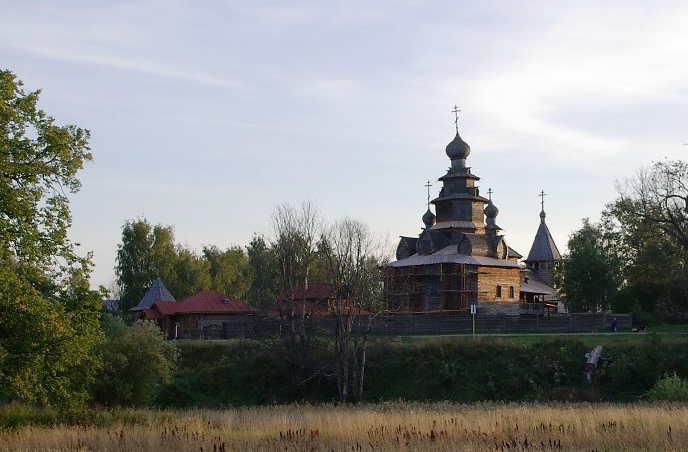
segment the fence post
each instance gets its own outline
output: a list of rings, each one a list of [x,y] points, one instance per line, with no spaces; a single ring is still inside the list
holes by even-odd
[[[443,332],[442,327],[442,311],[440,311],[439,318],[439,328],[438,328],[440,333],[442,333]]]

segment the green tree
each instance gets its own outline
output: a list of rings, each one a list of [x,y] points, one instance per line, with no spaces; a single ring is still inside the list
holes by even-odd
[[[122,229],[122,242],[118,245],[117,256],[117,264],[115,270],[120,291],[120,310],[125,311],[138,304],[152,283],[159,277],[170,287],[174,286],[176,278],[175,264],[177,256],[172,227],[159,225],[152,226],[145,218],[134,221],[126,221]],[[172,290],[173,296],[178,297]]]
[[[564,256],[561,268],[562,276],[561,286],[569,312],[595,312],[609,308],[610,301],[622,285],[621,262],[614,249],[610,238],[599,224],[592,224],[586,217],[583,221],[583,227],[572,234],[568,242],[568,254]]]
[[[223,251],[215,246],[207,246],[203,248],[203,255],[209,266],[211,283],[210,288],[223,292],[230,297],[242,300],[246,300],[253,281],[253,270],[249,263],[247,254],[241,247],[233,246]]]
[[[170,380],[177,358],[176,345],[172,342],[164,340],[162,332],[155,324],[149,322],[127,326],[120,319],[106,314],[103,327],[107,338],[99,344],[95,351],[102,357],[103,365],[92,388],[93,401],[101,405],[136,406],[146,405],[152,398],[158,385]]]
[[[203,256],[198,254],[187,248],[178,245],[174,262],[174,275],[169,280],[168,289],[177,299],[181,299],[202,291],[207,290],[211,285],[210,266]]]
[[[85,401],[88,387],[98,366],[98,360],[89,353],[101,334],[98,323],[101,293],[89,289],[90,255],[81,258],[75,251],[76,245],[69,240],[68,231],[72,221],[67,194],[77,192],[81,186],[76,174],[91,157],[88,146],[89,132],[72,125],[58,127],[53,119],[37,107],[40,91],[25,94],[21,82],[11,72],[4,70],[0,72],[0,225],[0,389],[3,396],[54,404],[64,408],[74,407]]]
[[[248,257],[248,263],[251,268],[254,277],[247,297],[251,305],[265,307],[275,302],[279,294],[279,290],[277,286],[277,262],[275,252],[267,243],[262,235],[254,235],[250,243],[246,248]]]
[[[624,275],[631,291],[635,293],[640,305],[644,310],[662,316],[665,320],[688,321],[688,164],[682,161],[660,161],[647,168],[641,168],[635,176],[617,184],[618,198],[608,205],[603,217],[613,224],[618,236],[618,242],[622,247],[625,264]]]

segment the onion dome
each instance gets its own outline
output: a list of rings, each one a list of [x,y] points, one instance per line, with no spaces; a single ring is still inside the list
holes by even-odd
[[[541,224],[544,224],[545,222],[546,214],[543,208],[540,213],[539,215],[541,220]]]
[[[493,204],[491,198],[484,210],[484,213],[486,217],[486,226],[485,226],[487,230],[496,233],[496,231],[501,229],[496,223],[496,218],[499,213],[499,209]]]
[[[499,209],[493,204],[491,200],[490,200],[484,210],[484,213],[487,219],[495,219],[499,213]]]
[[[427,229],[431,227],[435,224],[436,216],[432,213],[430,209],[428,207],[428,209],[424,215],[422,216],[422,220]]]
[[[471,150],[469,145],[464,141],[462,139],[457,131],[455,138],[446,146],[446,153],[448,157],[452,160],[465,160],[468,156]]]

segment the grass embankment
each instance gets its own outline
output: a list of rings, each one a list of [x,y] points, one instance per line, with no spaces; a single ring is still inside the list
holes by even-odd
[[[640,345],[647,342],[650,338],[658,336],[663,345],[688,345],[688,330],[673,328],[668,330],[634,333],[630,331],[622,331],[615,333],[607,332],[585,333],[567,333],[553,334],[526,332],[512,332],[500,334],[477,334],[475,338],[471,335],[427,335],[407,336],[401,339],[404,343],[411,344],[441,338],[451,338],[451,340],[467,342],[486,339],[505,343],[527,345],[532,345],[553,340],[565,340],[578,341],[592,348],[598,345],[605,347],[619,345]]]
[[[450,401],[462,403],[485,401],[604,401],[629,402],[641,400],[661,376],[676,374],[683,378],[688,377],[688,336],[634,335],[599,335],[573,337],[509,336],[471,338],[463,337],[438,337],[390,339],[370,344],[367,362],[364,397],[367,402],[391,401],[400,399],[411,401]],[[317,374],[317,370],[325,368],[331,359],[326,350],[317,347],[312,351],[313,365],[308,374],[311,378],[296,390],[288,384],[286,363],[264,344],[252,341],[200,342],[181,343],[181,360],[171,383],[163,387],[155,398],[155,405],[163,407],[204,407],[211,408],[305,401],[316,403],[329,402],[336,399],[336,382],[332,376]],[[598,344],[604,346],[603,357],[592,385],[584,379],[585,354]]]
[[[178,450],[215,451],[239,450],[244,451],[403,451],[450,450],[457,451],[552,450],[621,451],[673,451],[684,450],[688,440],[688,409],[685,405],[649,404],[625,405],[593,404],[488,404],[458,405],[444,402],[432,404],[388,403],[373,405],[297,405],[239,408],[218,411],[198,410],[165,412],[139,411],[133,424],[131,411],[127,421],[112,420],[108,425],[88,426],[25,427],[12,432],[0,432],[0,451],[174,451]]]

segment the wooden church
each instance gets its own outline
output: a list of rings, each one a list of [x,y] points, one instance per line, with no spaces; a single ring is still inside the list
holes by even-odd
[[[522,256],[509,247],[496,222],[499,211],[490,198],[481,196],[477,182],[481,179],[472,172],[466,161],[472,149],[460,136],[457,125],[456,136],[445,148],[451,164],[446,174],[439,178],[442,184],[439,196],[428,202],[428,209],[422,217],[424,228],[419,237],[401,237],[396,252],[396,259],[382,268],[386,308],[391,312],[418,313],[442,312],[451,313],[468,312],[473,304],[482,313],[518,313],[541,314],[554,313],[558,310],[557,294],[553,287],[553,270],[561,258],[545,222],[544,204],[540,216],[541,222],[528,257],[521,263]],[[430,204],[434,205],[436,215],[431,211]]]

